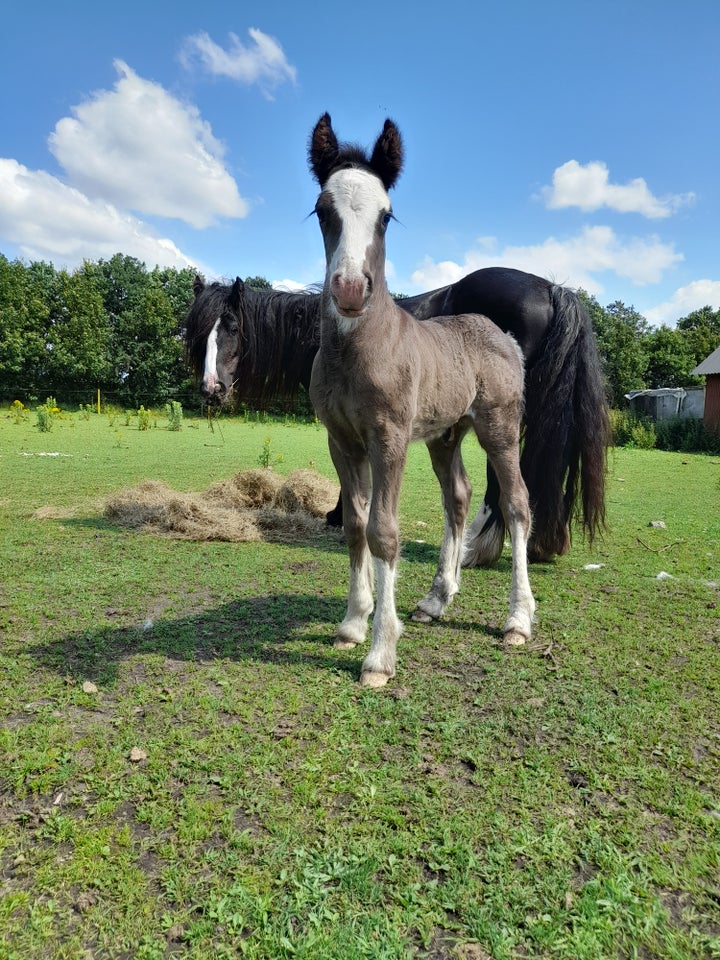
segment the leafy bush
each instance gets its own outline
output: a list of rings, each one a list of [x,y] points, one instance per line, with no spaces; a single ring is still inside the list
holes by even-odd
[[[36,408],[37,422],[38,429],[42,432],[50,432],[54,424],[55,418],[61,415],[61,411],[54,397],[47,397],[45,404],[41,405]]]
[[[178,431],[182,429],[183,412],[181,403],[175,400],[171,400],[165,407],[166,415],[168,419],[168,429],[171,431]]]
[[[610,417],[613,441],[614,445],[620,447],[630,447],[640,449],[653,449],[656,445],[656,433],[654,424],[650,420],[637,418],[626,411],[612,409],[610,413]]]
[[[670,451],[720,453],[720,436],[707,430],[701,420],[673,417],[658,423],[656,428],[657,448]]]
[[[142,431],[149,430],[151,425],[151,411],[146,409],[142,404],[137,412],[138,420],[138,429]]]

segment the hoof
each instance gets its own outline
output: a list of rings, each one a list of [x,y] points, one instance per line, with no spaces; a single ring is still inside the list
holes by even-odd
[[[360,682],[362,686],[373,688],[380,688],[386,685],[391,678],[386,674],[373,671],[366,671],[361,674]]]
[[[413,612],[410,619],[415,622],[424,623],[431,623],[435,618],[419,607],[417,607]]]
[[[516,630],[508,630],[503,636],[503,641],[506,646],[516,647],[526,645],[527,639],[523,634]]]
[[[338,650],[353,650],[357,645],[356,643],[350,640],[341,637],[337,637],[333,644],[334,648]]]

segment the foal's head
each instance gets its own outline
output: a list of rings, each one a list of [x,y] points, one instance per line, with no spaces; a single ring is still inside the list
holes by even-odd
[[[326,255],[325,293],[338,318],[341,329],[348,330],[353,328],[355,320],[364,314],[374,290],[385,290],[385,232],[392,215],[392,208],[388,193],[400,174],[403,160],[402,140],[398,128],[391,120],[387,119],[370,156],[359,146],[339,143],[332,128],[330,116],[326,113],[320,118],[312,133],[309,150],[309,165],[322,190],[315,208],[322,231]]]
[[[186,339],[188,355],[196,376],[200,379],[200,393],[205,401],[212,404],[226,403],[231,399],[241,346],[241,335],[242,301],[244,290],[244,282],[238,277],[232,285],[216,283],[205,285],[200,277],[196,277],[193,286],[195,298],[189,310],[186,322]]]

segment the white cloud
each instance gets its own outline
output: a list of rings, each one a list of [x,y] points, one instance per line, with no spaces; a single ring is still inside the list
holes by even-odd
[[[204,228],[216,222],[218,217],[245,217],[249,209],[247,202],[240,197],[235,182],[223,165],[223,147],[214,137],[208,123],[202,120],[196,107],[182,103],[170,95],[161,85],[141,78],[119,59],[114,63],[120,77],[112,91],[99,91],[90,99],[72,109],[73,116],[60,119],[49,139],[49,148],[67,173],[70,182],[88,196],[148,215],[178,218],[197,228]]]
[[[280,292],[289,292],[291,293],[303,291],[307,289],[307,285],[291,279],[285,279],[278,281],[273,281],[271,284],[272,288]]]
[[[276,39],[255,28],[250,28],[248,32],[253,42],[246,47],[234,33],[229,34],[230,45],[227,50],[219,45],[204,31],[186,38],[180,53],[180,60],[186,68],[191,69],[197,58],[207,71],[216,76],[226,77],[249,85],[257,83],[264,95],[271,99],[271,91],[286,79],[295,85],[297,73],[296,68],[289,64],[281,46]]]
[[[639,286],[659,282],[665,270],[683,259],[682,254],[676,253],[673,246],[662,242],[657,237],[620,239],[609,226],[586,226],[575,236],[562,241],[552,237],[540,244],[526,247],[510,246],[499,249],[495,238],[481,238],[476,248],[467,252],[462,263],[451,261],[436,262],[427,256],[420,267],[412,274],[411,283],[419,289],[429,289],[453,282],[472,271],[483,267],[500,265],[521,269],[576,288],[581,287],[595,296],[603,292],[603,286],[597,275],[609,272],[624,277]]]
[[[637,213],[652,219],[665,218],[676,212],[681,207],[693,202],[695,196],[691,193],[654,197],[643,178],[636,178],[623,185],[610,183],[609,169],[604,163],[597,161],[582,165],[573,159],[554,170],[552,186],[545,186],[541,192],[549,209],[576,207],[584,211],[592,211],[607,207],[622,213]]]
[[[651,309],[646,311],[644,315],[650,324],[659,326],[663,324],[671,325],[692,312],[705,306],[709,306],[716,310],[720,308],[720,282],[707,279],[700,279],[680,288],[674,293],[670,300]]]
[[[103,201],[93,200],[44,171],[31,171],[13,159],[0,159],[0,234],[3,239],[16,245],[22,256],[32,261],[48,260],[72,270],[85,260],[108,259],[119,251],[143,261],[151,268],[156,265],[181,269],[190,266],[202,269],[201,265],[193,262],[170,240],[154,233],[146,224]]]

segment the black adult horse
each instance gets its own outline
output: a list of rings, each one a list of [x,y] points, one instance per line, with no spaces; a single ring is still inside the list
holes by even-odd
[[[571,523],[578,517],[591,542],[605,524],[605,484],[609,423],[601,368],[590,319],[575,292],[519,270],[493,267],[473,272],[455,283],[417,296],[398,300],[399,304],[418,319],[465,313],[482,313],[517,339],[525,358],[525,405],[523,427],[522,471],[529,493],[534,518],[528,557],[543,562],[569,551]],[[224,403],[235,397],[267,398],[293,395],[299,385],[309,386],[313,362],[319,346],[320,293],[289,293],[251,288],[237,278],[233,284],[206,284],[196,277],[194,300],[187,315],[185,336],[188,356],[207,402]],[[488,468],[485,498],[475,522],[483,527],[470,565],[489,566],[497,560],[503,548],[505,526],[499,504],[499,486],[493,471]],[[339,505],[327,519],[339,523]]]

